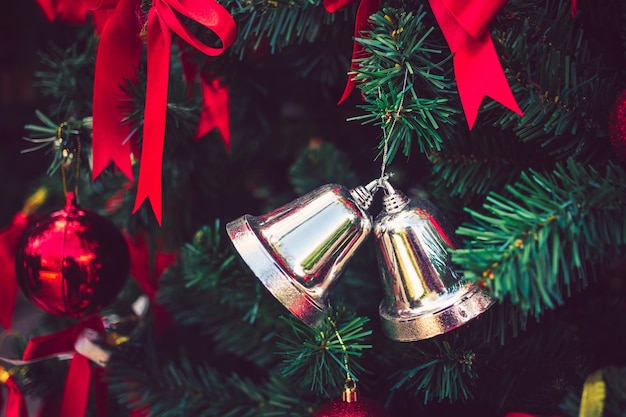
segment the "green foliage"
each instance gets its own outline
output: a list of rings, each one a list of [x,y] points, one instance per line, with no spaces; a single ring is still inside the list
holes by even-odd
[[[473,366],[476,355],[470,348],[451,345],[448,341],[433,340],[431,345],[435,347],[437,353],[433,355],[416,344],[411,350],[414,356],[420,358],[419,365],[405,368],[392,378],[396,381],[392,389],[396,390],[401,388],[413,391],[414,395],[422,396],[425,403],[434,400],[439,402],[446,400],[451,402],[468,399],[473,397],[471,390],[478,376]]]
[[[323,143],[315,146],[310,146],[301,153],[290,168],[289,173],[289,178],[294,190],[298,195],[302,195],[322,185],[329,183],[337,183],[349,187],[357,186],[357,181],[355,173],[350,169],[348,156],[336,148],[333,144],[327,143]]]
[[[348,377],[355,381],[359,380],[358,375],[363,369],[358,359],[363,355],[363,350],[373,347],[364,343],[366,337],[370,335],[373,331],[362,328],[370,319],[361,317],[355,318],[344,314],[331,314],[325,322],[316,330],[291,317],[283,319],[289,324],[291,331],[282,333],[281,340],[277,345],[279,353],[283,358],[284,367],[281,372],[284,376],[297,381],[298,386],[324,396],[336,395],[342,388]]]
[[[355,61],[359,64],[354,77],[366,103],[360,106],[367,113],[350,119],[382,125],[383,137],[378,148],[383,149],[386,137],[389,145],[388,163],[392,161],[399,148],[408,157],[413,141],[417,142],[420,152],[427,154],[435,150],[440,150],[448,129],[455,123],[454,116],[458,111],[450,104],[451,68],[447,64],[451,56],[447,53],[442,39],[426,20],[427,13],[421,7],[414,12],[399,9],[385,8],[370,17],[372,28],[356,40],[366,53]]]
[[[520,85],[513,85],[513,91],[524,114],[521,119],[510,112],[500,113],[494,123],[504,129],[511,129],[524,142],[534,141],[540,144],[545,153],[556,159],[574,157],[584,162],[607,156],[596,139],[607,135],[605,126],[609,110],[615,96],[615,73],[604,69],[599,55],[593,53],[586,38],[580,18],[571,18],[571,5],[567,2],[549,2],[546,6],[528,7],[528,3],[510,2],[507,6],[508,13],[501,18],[504,24],[493,33],[500,49],[504,51],[503,66],[516,78]],[[492,109],[497,105],[491,101],[484,110]],[[571,22],[561,25],[557,22]]]
[[[44,96],[52,98],[55,102],[49,112],[53,118],[65,119],[70,118],[82,118],[91,115],[91,100],[93,88],[93,76],[95,68],[95,53],[97,45],[97,38],[88,34],[85,30],[76,32],[77,41],[65,49],[58,45],[51,44],[46,52],[40,52],[41,69],[35,72],[36,85]]]
[[[232,0],[223,2],[224,6],[230,9],[237,22],[238,28],[238,39],[229,53],[242,57],[247,48],[253,51],[269,46],[270,52],[273,53],[291,44],[300,44],[304,42],[313,42],[326,31],[332,30],[330,25],[336,21],[336,15],[325,12],[319,0],[257,0],[251,1]],[[346,11],[338,12],[338,16],[346,17]]]
[[[626,241],[626,231],[624,198],[626,194],[624,170],[609,164],[604,173],[580,165],[570,160],[567,165],[558,165],[552,174],[548,175],[532,170],[524,174],[516,184],[506,187],[509,196],[492,193],[483,207],[488,214],[468,209],[474,222],[461,227],[456,232],[471,239],[467,248],[455,251],[453,258],[465,271],[465,277],[487,288],[499,299],[510,298],[511,302],[538,317],[546,307],[550,309],[562,304],[565,298],[571,296],[573,290],[581,291],[594,275],[594,268],[617,254]]]

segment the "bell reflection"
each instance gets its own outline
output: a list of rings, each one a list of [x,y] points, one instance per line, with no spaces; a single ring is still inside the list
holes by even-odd
[[[425,339],[450,331],[476,317],[488,308],[493,302],[491,298],[470,283],[463,281],[451,266],[449,250],[453,247],[451,236],[437,220],[426,209],[411,202],[408,198],[385,182],[386,192],[383,203],[384,209],[376,219],[374,229],[377,240],[377,256],[384,294],[379,310],[383,331],[389,338],[399,341],[413,341]]]

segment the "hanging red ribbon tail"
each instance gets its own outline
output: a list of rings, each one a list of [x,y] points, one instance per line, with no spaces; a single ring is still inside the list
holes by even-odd
[[[453,60],[456,80],[460,98],[469,127],[473,128],[482,101],[485,96],[491,97],[522,117],[523,114],[512,93],[496,52],[488,27],[491,21],[503,6],[507,0],[475,0],[468,2],[461,0],[429,0],[434,14],[440,26],[451,51],[454,55]]]
[[[198,140],[208,133],[213,129],[217,129],[221,136],[227,151],[230,151],[230,110],[229,93],[228,88],[224,87],[219,80],[209,75],[202,75],[200,79],[202,95],[202,110],[199,118],[198,125],[194,140]],[[198,71],[197,65],[190,58],[189,53],[184,51],[180,53],[183,75],[188,85],[189,94],[191,94],[193,89],[192,87],[197,77]]]
[[[61,407],[61,417],[84,417],[85,415],[91,377],[91,365],[89,359],[77,353],[74,347],[77,339],[84,329],[92,329],[100,333],[104,331],[103,323],[98,316],[91,316],[77,324],[55,334],[36,337],[31,339],[27,345],[23,355],[23,360],[34,360],[61,354],[74,354],[70,362]]]
[[[19,289],[15,269],[15,258],[18,244],[22,235],[28,226],[28,217],[23,212],[19,212],[14,217],[11,225],[0,232],[0,292],[3,298],[0,304],[0,323],[4,329],[10,329],[13,318],[15,307]]]
[[[378,11],[380,4],[380,0],[361,0],[357,12],[355,20],[354,38],[360,37],[363,31],[369,29],[370,25],[368,20],[370,16]],[[353,74],[360,66],[357,60],[361,58],[366,54],[360,43],[354,42],[350,68],[347,82],[342,95],[337,104],[339,105],[349,97],[356,85]],[[333,13],[345,7],[354,2],[354,0],[324,0],[323,5],[328,12]]]
[[[141,159],[136,200],[133,212],[136,212],[145,200],[149,200],[158,223],[162,222],[162,166],[165,129],[172,32],[178,35],[181,39],[208,56],[216,56],[222,53],[235,41],[236,27],[234,20],[227,10],[215,0],[155,0],[148,14],[148,74]],[[182,20],[184,15],[214,32],[222,42],[222,47],[215,48],[204,44],[191,33]]]
[[[127,81],[134,82],[141,57],[142,44],[138,34],[141,26],[136,16],[139,0],[120,0],[112,14],[106,19],[97,50],[93,97],[93,125],[92,136],[93,169],[92,174],[94,180],[112,161],[128,179],[133,180],[133,174],[130,162],[130,154],[131,138],[134,134],[130,124],[124,121],[131,109],[132,99],[124,88]],[[106,15],[99,15],[103,20]]]
[[[28,411],[25,399],[19,387],[12,376],[8,372],[3,370],[5,381],[3,381],[7,389],[7,398],[5,411],[4,415],[8,417],[28,417]],[[2,400],[0,392],[0,405]]]
[[[201,76],[201,83],[203,102],[203,108],[200,117],[197,131],[195,139],[198,140],[212,130],[217,129],[221,136],[226,149],[230,152],[231,146],[230,121],[230,110],[229,91],[227,87],[223,86],[221,80],[214,78],[208,80],[209,76]]]
[[[578,7],[578,1],[576,0],[572,0],[571,14],[572,16],[576,16],[577,15],[579,10]]]

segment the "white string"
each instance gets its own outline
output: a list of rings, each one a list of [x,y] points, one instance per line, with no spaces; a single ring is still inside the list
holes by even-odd
[[[405,95],[405,91],[408,77],[408,70],[409,69],[405,68],[404,78],[403,82],[402,91],[402,97],[391,126],[387,134],[385,134],[384,123],[382,129],[383,130],[384,142],[382,159],[380,180],[381,184],[386,178],[386,169],[388,154],[388,146],[389,138],[394,128],[397,121],[400,116],[400,112],[402,109]],[[379,87],[378,91],[379,97],[383,96]]]

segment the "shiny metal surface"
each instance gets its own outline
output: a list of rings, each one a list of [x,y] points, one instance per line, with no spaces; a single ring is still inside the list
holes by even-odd
[[[371,190],[361,186],[351,190],[336,184],[327,184],[267,214],[258,217],[245,215],[227,224],[227,232],[235,248],[249,267],[270,292],[291,312],[308,325],[316,327],[327,314],[329,293],[336,284],[350,258],[366,239],[372,228],[372,218],[366,211],[371,202]]]
[[[384,297],[379,308],[383,331],[389,338],[399,341],[414,341],[430,338],[450,331],[466,323],[479,315],[492,305],[493,299],[468,282],[463,281],[450,265],[450,256],[449,251],[453,245],[450,233],[426,210],[413,203],[401,193],[392,189],[384,199],[384,210],[376,217],[374,229],[377,240],[377,255],[384,293]]]
[[[130,254],[128,246],[121,232],[111,221],[95,212],[80,207],[76,204],[73,193],[68,193],[65,208],[43,217],[33,224],[23,236],[16,254],[16,275],[23,293],[36,307],[50,314],[71,318],[81,318],[99,312],[108,305],[113,302],[127,281],[130,265]]]

